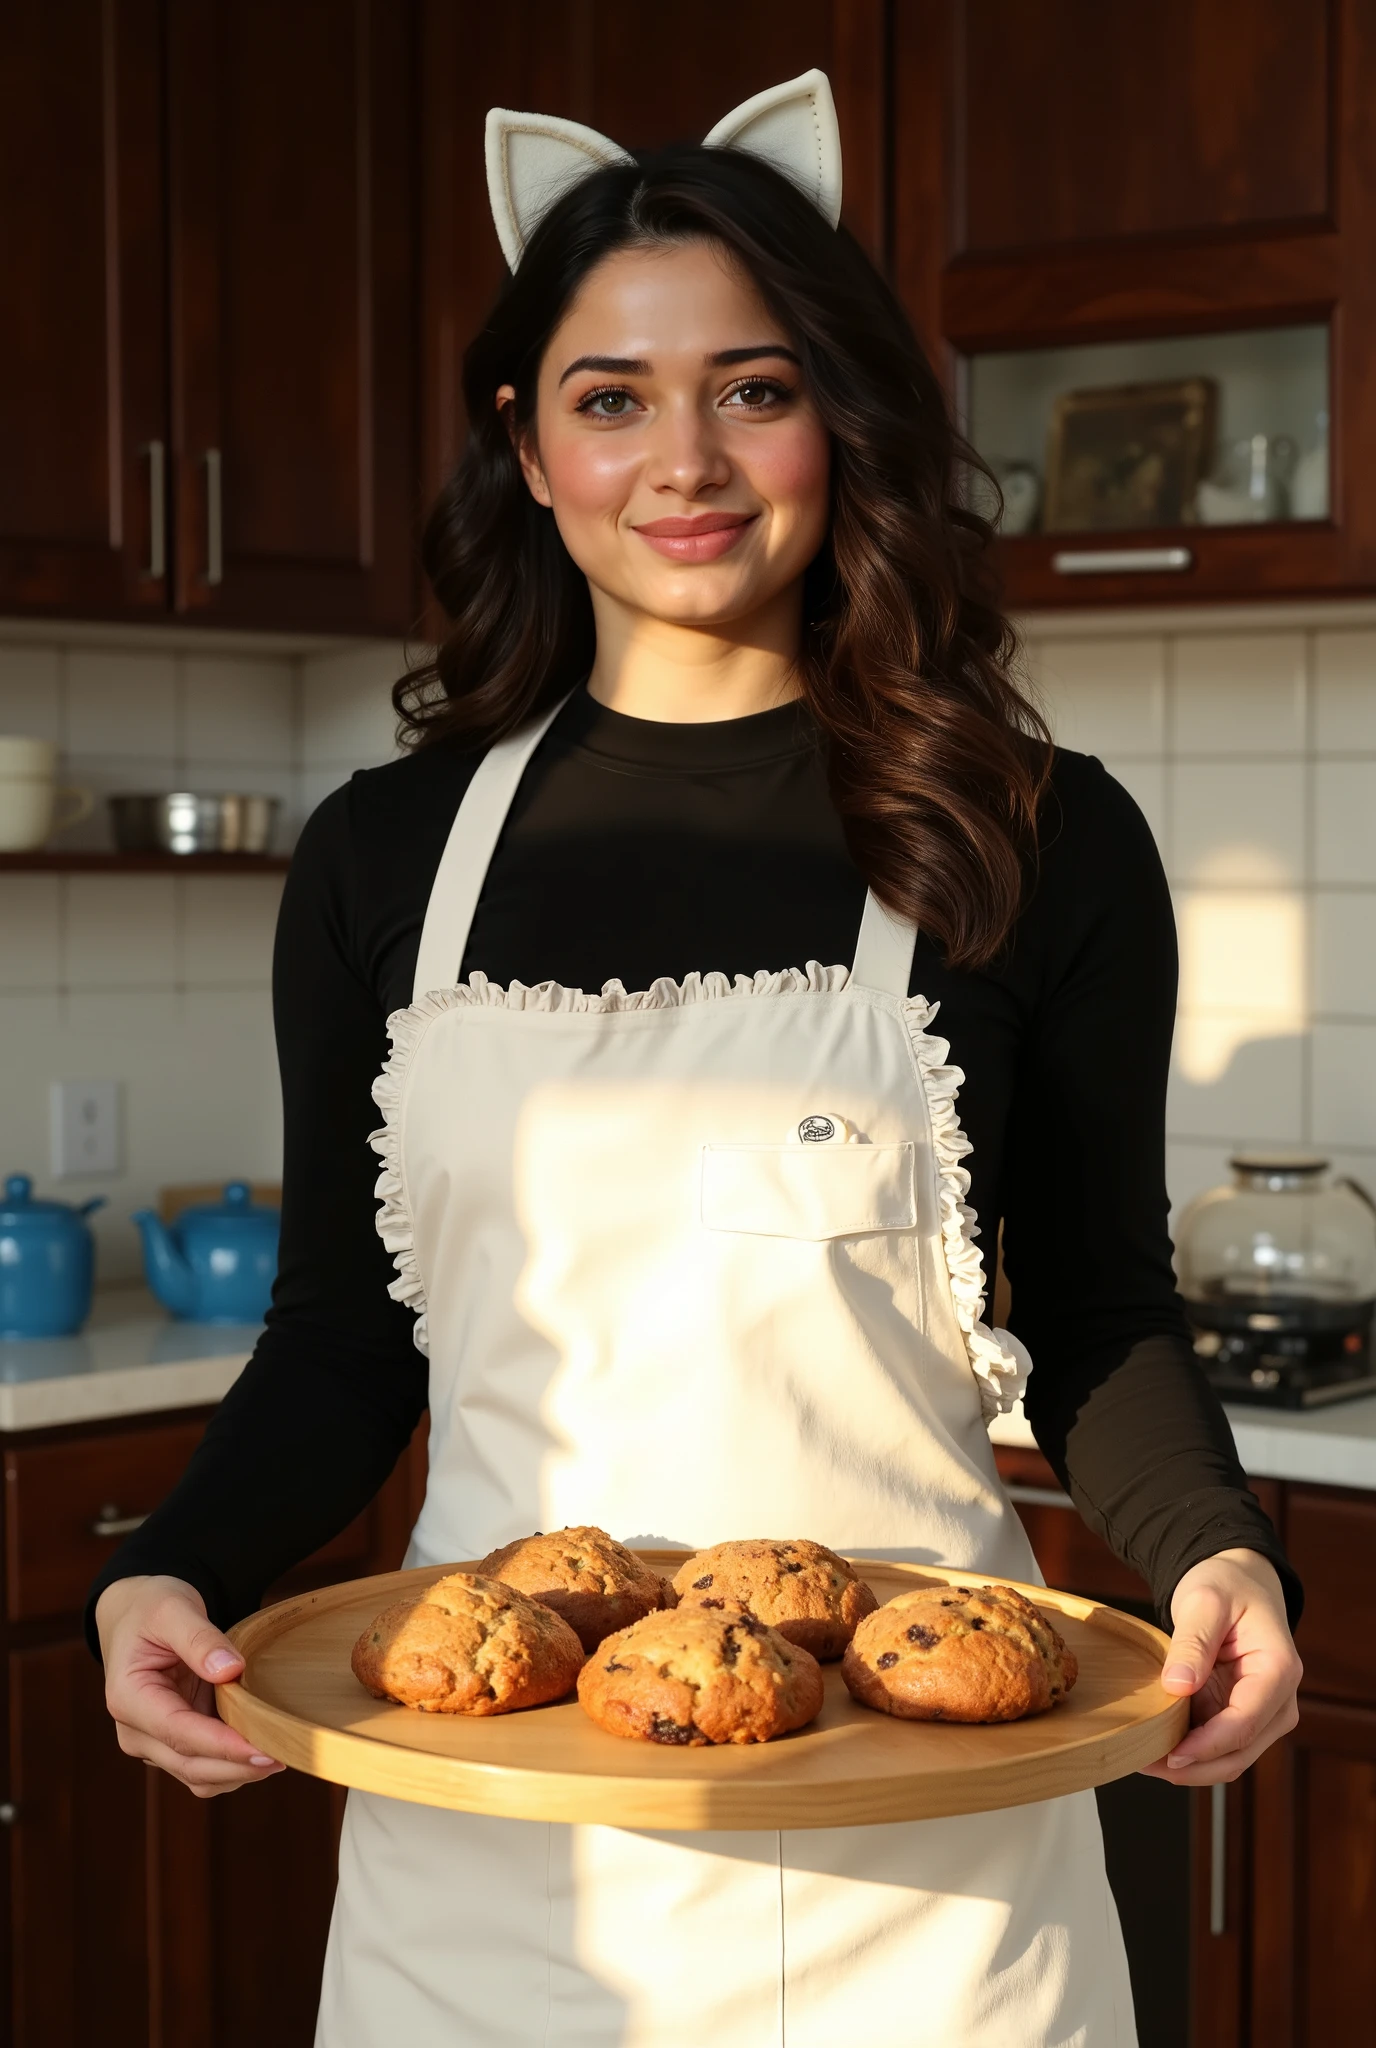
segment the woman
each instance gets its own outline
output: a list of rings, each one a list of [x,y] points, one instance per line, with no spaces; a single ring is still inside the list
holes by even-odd
[[[1195,1365],[1171,1279],[1160,1155],[1175,962],[1168,899],[1145,824],[1097,762],[1057,753],[1008,675],[1008,628],[980,587],[988,530],[956,502],[957,442],[904,314],[837,218],[839,165],[825,80],[812,73],[645,166],[571,125],[499,116],[489,152],[496,215],[515,274],[465,362],[471,443],[427,531],[426,560],[453,634],[398,694],[414,750],[328,799],[304,833],[283,904],[276,984],[288,1138],[282,1267],[270,1328],[179,1488],[105,1574],[95,1611],[121,1743],[209,1796],[277,1768],[211,1716],[212,1689],[240,1667],[219,1629],[361,1507],[430,1405],[430,1479],[410,1561],[472,1557],[535,1527],[596,1520],[622,1537],[695,1544],[764,1531],[1033,1579],[1034,1560],[994,1469],[985,1422],[1016,1396],[1032,1346],[1026,1412],[1086,1514],[1149,1578],[1177,1628],[1166,1683],[1196,1701],[1196,1726],[1157,1773],[1188,1785],[1233,1777],[1293,1721],[1298,1672],[1284,1610],[1299,1594]],[[659,1835],[486,1820],[351,1794],[318,2037],[324,2048],[556,2042],[738,2048],[882,2038],[954,2048],[1135,2039],[1092,1795],[942,1822],[765,1835]],[[977,1213],[988,1244],[1002,1218],[1019,1338],[985,1327]],[[800,1124],[869,1142],[859,1183],[798,1146]],[[364,1151],[386,1018],[393,1050],[377,1086],[378,1213]],[[715,1184],[717,1147],[738,1148],[730,1205]]]

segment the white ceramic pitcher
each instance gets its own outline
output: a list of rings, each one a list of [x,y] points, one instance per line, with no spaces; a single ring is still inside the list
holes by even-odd
[[[28,851],[42,847],[52,834],[74,825],[89,815],[95,804],[91,791],[59,785],[56,781],[58,750],[53,742],[24,736],[0,736],[0,852]],[[59,804],[70,806],[66,815],[58,816]]]

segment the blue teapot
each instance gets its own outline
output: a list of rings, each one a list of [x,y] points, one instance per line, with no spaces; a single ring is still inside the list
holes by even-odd
[[[261,1321],[268,1308],[277,1267],[280,1214],[278,1209],[253,1205],[249,1184],[236,1180],[225,1185],[221,1203],[189,1207],[169,1226],[153,1210],[136,1211],[131,1219],[142,1234],[146,1278],[157,1299],[178,1318],[205,1323],[249,1324]]]
[[[95,1197],[79,1207],[57,1201],[33,1200],[31,1178],[20,1173],[7,1178],[0,1204],[0,1339],[67,1336],[77,1332],[90,1312],[94,1266],[94,1239],[83,1218],[103,1204],[105,1197]]]

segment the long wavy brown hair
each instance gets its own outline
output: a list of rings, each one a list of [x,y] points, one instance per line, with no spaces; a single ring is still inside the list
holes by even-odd
[[[707,238],[735,257],[788,331],[832,447],[829,537],[805,576],[799,678],[825,746],[829,787],[853,859],[888,908],[916,919],[955,965],[980,966],[999,952],[1019,911],[1035,854],[1037,814],[1052,755],[1045,723],[1009,675],[1013,641],[989,572],[990,525],[961,502],[962,478],[977,461],[955,433],[942,390],[895,295],[850,233],[835,229],[785,176],[743,152],[686,145],[588,175],[546,214],[463,361],[469,432],[461,463],[428,518],[422,560],[452,627],[438,650],[399,681],[393,697],[409,743],[487,746],[586,677],[594,657],[594,622],[588,586],[560,540],[552,513],[532,499],[495,397],[501,383],[514,385],[516,435],[533,431],[538,370],[545,348],[587,274],[613,250]]]

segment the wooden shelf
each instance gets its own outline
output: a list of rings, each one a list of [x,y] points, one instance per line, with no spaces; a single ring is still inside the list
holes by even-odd
[[[210,853],[181,855],[159,852],[118,852],[38,850],[19,852],[0,852],[0,873],[27,872],[31,873],[200,874],[285,874],[289,865],[289,856]]]

